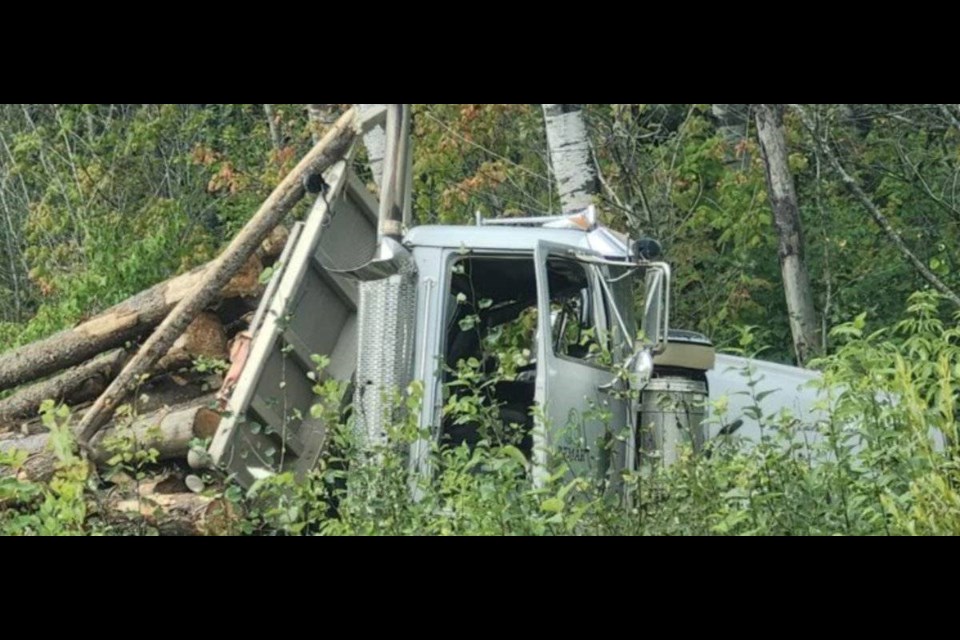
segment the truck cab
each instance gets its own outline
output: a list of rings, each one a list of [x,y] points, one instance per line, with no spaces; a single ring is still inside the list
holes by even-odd
[[[647,269],[634,262],[630,242],[592,223],[585,228],[548,228],[551,218],[540,224],[536,222],[455,227],[419,227],[403,239],[415,262],[418,274],[418,298],[424,302],[416,320],[416,351],[424,355],[416,362],[412,377],[425,383],[421,424],[435,442],[473,445],[484,437],[514,442],[539,467],[545,468],[547,451],[561,456],[574,474],[605,474],[635,462],[629,454],[631,401],[618,385],[617,370],[634,356],[641,327],[634,312],[636,280],[644,278]],[[503,429],[500,434],[481,434],[476,423],[457,412],[458,376],[486,376],[485,399],[498,412]],[[414,452],[412,459],[422,465],[424,457]]]
[[[671,335],[669,327],[670,268],[645,253],[647,247],[599,225],[593,209],[566,216],[497,220],[478,219],[474,226],[424,226],[411,229],[398,241],[376,235],[377,204],[344,161],[325,176],[332,189],[297,230],[274,276],[251,330],[254,335],[249,357],[210,450],[214,461],[246,485],[271,474],[290,471],[301,477],[315,467],[325,445],[327,425],[311,414],[316,356],[330,361],[323,374],[351,383],[353,421],[359,436],[371,446],[386,441],[386,426],[397,418],[396,395],[418,380],[423,389],[418,421],[425,438],[410,446],[411,472],[428,475],[433,446],[474,446],[482,438],[516,445],[530,460],[535,481],[542,478],[556,455],[574,474],[617,479],[619,470],[639,468],[645,450],[674,451],[680,437],[702,442],[701,423],[706,392],[705,371],[712,366],[712,347],[704,337]],[[463,379],[483,380],[481,404],[500,428],[489,434],[457,406],[468,391]]]

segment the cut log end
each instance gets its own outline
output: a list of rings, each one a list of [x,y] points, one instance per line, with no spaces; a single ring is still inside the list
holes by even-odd
[[[115,421],[94,438],[89,447],[89,455],[99,465],[104,466],[116,453],[118,438],[141,450],[154,449],[160,460],[181,460],[187,457],[192,442],[197,439],[207,440],[213,437],[219,424],[220,414],[210,408],[216,400],[213,396],[206,396],[182,407],[161,409],[153,413],[132,419]],[[54,476],[57,464],[56,458],[48,449],[49,437],[45,434],[31,436],[0,439],[0,451],[20,451],[29,454],[27,462],[19,472],[20,479],[37,482],[47,482]]]
[[[211,312],[204,312],[199,315],[188,327],[185,333],[179,337],[164,357],[159,360],[156,369],[163,371],[167,371],[190,365],[198,358],[207,358],[219,360],[227,360],[227,334],[217,315]]]

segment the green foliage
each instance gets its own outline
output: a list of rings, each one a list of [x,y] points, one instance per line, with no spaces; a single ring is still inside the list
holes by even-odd
[[[264,105],[76,105],[1,105],[0,110],[0,193],[9,224],[0,227],[0,249],[13,259],[0,260],[0,351],[49,335],[174,274],[207,261],[244,222],[310,143],[304,105],[271,105],[280,146],[274,148]],[[723,346],[735,344],[737,326],[758,325],[770,358],[790,362],[792,350],[763,168],[750,114],[745,111],[740,135],[721,129],[709,105],[612,104],[583,106],[604,183],[598,201],[606,225],[661,238],[676,275],[674,324],[706,333]],[[506,215],[557,212],[540,105],[414,105],[415,220],[419,223],[470,223],[475,213]],[[960,133],[935,105],[810,105],[819,125],[828,129],[847,166],[920,258],[951,287],[960,288],[956,251],[960,205],[955,187]],[[785,123],[804,228],[806,256],[824,332],[866,311],[874,328],[894,323],[902,300],[922,284],[916,273],[818,158],[811,137],[788,109]]]
[[[0,184],[4,210],[9,219],[8,241],[22,250],[6,284],[18,287],[16,304],[3,309],[20,309],[19,315],[0,314],[0,351],[38,339],[79,321],[162,280],[213,258],[223,243],[233,237],[310,141],[303,112],[288,105],[273,105],[289,146],[271,150],[262,105],[3,105],[0,116]]]
[[[762,439],[752,445],[731,437],[717,437],[700,456],[686,449],[677,463],[667,468],[655,463],[623,476],[628,502],[612,499],[607,481],[571,475],[560,457],[555,455],[545,485],[535,489],[529,462],[515,445],[496,436],[503,428],[483,389],[491,378],[481,373],[476,362],[460,364],[444,412],[482,426],[486,435],[477,447],[430,448],[431,477],[411,477],[406,454],[410,442],[430,435],[418,431],[419,387],[408,389],[406,417],[390,426],[388,442],[368,450],[360,445],[349,422],[339,422],[338,411],[317,410],[335,423],[333,452],[304,484],[296,484],[290,475],[265,480],[253,492],[261,504],[249,526],[251,532],[300,535],[960,535],[960,454],[955,410],[960,392],[960,330],[939,320],[939,298],[926,292],[912,296],[907,316],[890,331],[867,333],[865,315],[835,329],[832,337],[842,346],[821,361],[829,404],[818,422],[801,421],[787,412],[766,416],[760,402],[771,391],[753,369],[743,371],[753,398],[745,413],[762,423]],[[340,407],[340,395],[320,388],[320,406]],[[717,421],[727,421],[722,399],[716,401]],[[749,349],[753,337],[740,340]]]
[[[902,301],[926,284],[821,160],[809,134],[788,109],[785,125],[804,229],[804,247],[828,355],[817,364],[836,393],[828,420],[804,425],[789,416],[763,416],[765,438],[753,448],[720,438],[705,456],[686,455],[676,466],[624,478],[634,497],[630,505],[611,505],[600,485],[561,474],[535,491],[525,461],[489,401],[490,374],[509,381],[528,363],[535,313],[490,334],[484,347],[497,365],[492,373],[478,360],[462,362],[444,396],[444,410],[454,421],[481,423],[487,437],[476,449],[433,449],[434,476],[411,501],[404,446],[419,434],[399,414],[388,445],[371,453],[352,440],[350,425],[341,421],[343,386],[317,376],[315,416],[331,425],[336,445],[315,476],[303,485],[284,475],[266,482],[250,497],[232,486],[224,495],[250,508],[249,533],[400,534],[574,533],[687,534],[925,534],[957,532],[956,459],[957,319],[938,297],[920,290],[901,320]],[[304,105],[272,105],[272,124],[261,105],[75,105],[0,105],[0,352],[61,330],[166,278],[209,260],[237,230],[310,144]],[[604,182],[597,199],[604,222],[617,229],[659,237],[675,272],[673,326],[702,330],[723,346],[790,362],[792,351],[773,225],[753,123],[747,114],[739,137],[722,128],[709,105],[584,105],[588,127]],[[848,168],[921,260],[951,288],[960,290],[958,172],[960,132],[952,105],[935,105],[807,105]],[[415,217],[418,223],[470,223],[474,216],[558,212],[539,105],[414,105]],[[64,410],[47,405],[44,414],[57,466],[52,482],[17,480],[28,460],[15,452],[0,452],[0,532],[27,535],[108,531],[91,517],[90,468],[74,450]],[[114,442],[114,462],[136,478],[154,457],[127,435]],[[478,312],[461,320],[461,330],[474,330],[484,301],[474,301]],[[200,360],[197,370],[219,371],[224,363]],[[944,435],[944,447],[930,446],[931,429]],[[588,332],[572,329],[568,341],[593,339]],[[796,441],[799,432],[818,434],[814,443]],[[767,390],[758,379],[756,400]]]
[[[55,459],[53,476],[47,484],[18,480],[17,474],[27,462],[27,456],[16,451],[0,454],[0,526],[0,535],[24,535],[45,536],[82,535],[90,532],[85,525],[88,513],[87,490],[90,479],[89,464],[75,453],[75,442],[70,426],[70,411],[48,400],[41,409],[43,424],[49,431],[48,449]]]
[[[446,105],[414,105],[415,138],[414,163],[415,218],[422,224],[432,223],[455,224],[471,223],[477,211],[493,217],[555,211],[558,204],[551,200],[551,184],[547,165],[545,133],[539,105],[480,104]]]
[[[865,314],[832,331],[838,352],[821,360],[827,397],[822,418],[813,424],[786,413],[765,415],[760,403],[770,390],[754,370],[745,370],[753,400],[745,412],[763,425],[761,441],[749,445],[735,438],[717,437],[700,456],[687,449],[675,465],[665,468],[655,462],[622,476],[628,501],[615,499],[607,479],[571,476],[561,456],[553,456],[544,484],[534,486],[530,464],[503,426],[483,387],[492,379],[471,362],[463,363],[450,387],[445,413],[478,425],[484,436],[475,448],[430,446],[430,477],[411,476],[407,454],[410,443],[430,435],[419,430],[422,387],[415,382],[397,402],[386,441],[371,447],[358,440],[352,421],[342,413],[344,385],[321,374],[328,362],[318,357],[317,402],[311,413],[330,428],[328,452],[315,472],[298,484],[290,474],[263,479],[247,493],[230,485],[222,495],[248,515],[235,532],[260,535],[960,535],[960,453],[956,409],[960,391],[960,315],[944,323],[939,296],[921,292],[911,297],[906,316],[889,330],[869,331]],[[48,484],[18,480],[16,473],[27,461],[26,455],[8,451],[0,455],[0,533],[7,535],[51,535],[148,533],[142,523],[118,527],[91,517],[93,480],[87,462],[75,452],[68,410],[48,402],[42,410],[57,468]],[[157,454],[124,429],[109,444],[115,469],[138,479]],[[715,399],[717,420],[727,422],[723,399]],[[746,349],[756,344],[743,338]]]

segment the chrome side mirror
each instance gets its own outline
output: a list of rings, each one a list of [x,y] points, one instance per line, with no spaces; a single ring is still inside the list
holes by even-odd
[[[652,344],[652,354],[657,355],[663,353],[667,346],[670,321],[670,295],[671,273],[670,266],[665,263],[653,263],[648,267],[646,275],[646,293],[642,321],[642,328],[647,338]]]

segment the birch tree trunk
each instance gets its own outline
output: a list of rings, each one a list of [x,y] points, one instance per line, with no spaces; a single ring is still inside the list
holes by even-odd
[[[591,204],[598,193],[598,177],[582,112],[581,105],[551,104],[542,104],[543,109],[551,164],[559,192],[563,212],[585,208]]]
[[[783,123],[783,105],[755,105],[759,142],[765,166],[769,199],[773,210],[775,226],[778,234],[778,251],[787,306],[796,357],[799,364],[803,366],[818,349],[816,316],[809,277],[804,258],[801,223],[794,180],[788,164],[788,153]]]
[[[272,145],[275,151],[281,149],[282,145],[282,140],[277,121],[275,112],[272,104],[263,104],[264,110],[267,119]]]

